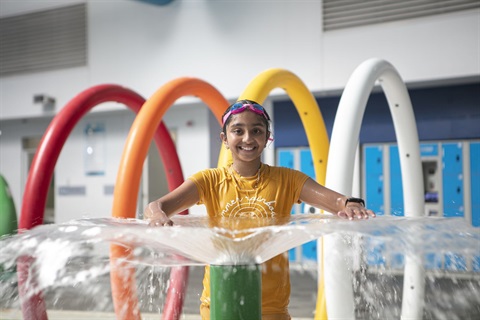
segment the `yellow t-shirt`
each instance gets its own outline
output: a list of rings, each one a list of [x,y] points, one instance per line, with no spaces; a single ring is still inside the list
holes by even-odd
[[[300,193],[304,184],[308,178],[304,173],[284,167],[272,167],[262,164],[259,173],[252,177],[240,177],[231,167],[227,167],[203,170],[190,177],[197,187],[200,198],[199,204],[205,204],[208,214],[211,218],[232,217],[254,217],[275,218],[288,217],[294,204],[299,202]],[[265,262],[262,266],[262,314],[264,318],[271,314],[280,319],[289,319],[288,308],[290,289],[288,258],[287,253],[283,253]],[[210,291],[209,267],[207,265],[203,282],[204,288],[201,299],[201,309],[202,319],[209,319]]]

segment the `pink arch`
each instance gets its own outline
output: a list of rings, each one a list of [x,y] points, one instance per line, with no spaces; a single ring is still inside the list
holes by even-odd
[[[69,135],[80,119],[94,107],[100,103],[112,101],[124,104],[137,114],[146,100],[133,91],[117,85],[98,85],[83,91],[71,100],[53,119],[43,136],[32,163],[26,185],[22,205],[19,226],[19,230],[32,228],[43,223],[47,195],[48,189],[58,157]],[[184,180],[180,162],[173,142],[168,131],[162,121],[157,128],[154,137],[155,142],[166,171],[168,187],[172,190],[179,186]],[[28,275],[31,257],[22,257],[18,262],[18,274],[20,295],[26,298],[22,300],[22,311],[24,319],[38,319],[43,320],[48,319],[44,300],[41,292],[27,297],[27,287]],[[178,319],[183,303],[186,280],[188,276],[188,267],[172,268],[171,278],[176,286],[170,286],[163,315],[168,319]]]

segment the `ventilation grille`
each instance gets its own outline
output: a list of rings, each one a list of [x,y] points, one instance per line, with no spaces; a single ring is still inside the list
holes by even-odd
[[[0,19],[0,76],[29,72],[49,70],[86,65],[87,61],[86,16],[86,4],[81,4],[56,9],[3,18]]]
[[[426,16],[446,13],[477,8],[480,8],[480,0],[404,0],[400,1],[392,0],[364,0],[360,1],[344,0],[325,0],[322,2],[323,8],[323,27],[325,31],[379,23]]]

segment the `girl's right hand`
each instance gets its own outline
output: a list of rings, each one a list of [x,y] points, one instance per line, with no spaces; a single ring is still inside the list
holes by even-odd
[[[160,207],[158,203],[154,201],[150,203],[144,211],[144,219],[149,220],[149,226],[155,227],[162,226],[171,226],[173,225],[173,221],[169,219],[169,218],[165,213]]]

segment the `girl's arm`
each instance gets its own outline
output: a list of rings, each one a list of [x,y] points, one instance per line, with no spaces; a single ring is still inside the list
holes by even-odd
[[[309,178],[305,183],[300,194],[300,201],[301,201],[318,208],[351,220],[355,218],[362,219],[368,219],[368,217],[375,217],[375,213],[371,210],[365,208],[361,203],[349,202],[346,204],[348,197],[325,187],[317,183],[313,179]]]
[[[173,224],[169,218],[175,214],[180,212],[196,204],[200,200],[197,188],[195,184],[190,180],[188,179],[179,186],[179,187],[162,197],[148,204],[144,211],[144,218],[148,220],[151,226],[164,226]]]

